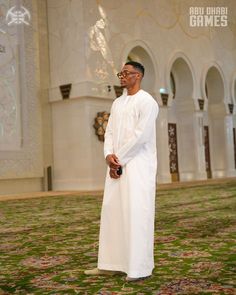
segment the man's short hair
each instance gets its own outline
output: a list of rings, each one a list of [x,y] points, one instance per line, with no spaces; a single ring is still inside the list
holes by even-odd
[[[141,63],[133,61],[128,61],[130,62],[126,62],[125,65],[130,65],[132,66],[137,70],[142,73],[143,77],[144,75],[145,69],[143,65]]]

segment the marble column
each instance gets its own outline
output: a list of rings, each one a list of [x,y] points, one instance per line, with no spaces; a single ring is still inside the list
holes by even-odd
[[[163,105],[164,106],[160,106],[158,118],[157,123],[157,151],[158,163],[157,182],[160,183],[170,183],[171,181],[171,176],[169,166],[169,154],[168,133],[168,112],[167,101],[163,100],[163,98],[162,97]]]
[[[222,177],[233,176],[235,172],[234,171],[234,158],[233,151],[234,147],[233,142],[233,118],[226,109],[225,105],[222,103],[218,104],[210,105],[210,111],[209,109],[210,117],[210,136],[211,144],[212,166],[212,174],[213,178],[218,178]]]
[[[236,176],[235,164],[234,157],[234,150],[233,131],[233,116],[230,114],[229,114],[225,116],[223,125],[224,127],[225,140],[224,141],[225,145],[225,149],[226,167],[226,171],[225,173],[227,177],[231,177]]]
[[[193,115],[193,120],[194,140],[194,144],[195,164],[195,179],[198,180],[207,179],[206,167],[205,158],[204,134],[203,117],[203,112],[196,111]]]

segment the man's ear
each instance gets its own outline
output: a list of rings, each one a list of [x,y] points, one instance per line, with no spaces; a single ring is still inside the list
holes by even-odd
[[[138,76],[141,81],[143,77],[144,76],[140,73],[138,73]]]

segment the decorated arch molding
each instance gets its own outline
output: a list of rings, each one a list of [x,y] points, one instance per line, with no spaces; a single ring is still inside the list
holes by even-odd
[[[161,81],[158,69],[158,64],[157,66],[156,58],[147,43],[142,40],[137,39],[129,42],[125,45],[120,56],[119,67],[121,68],[126,61],[127,58],[130,52],[136,47],[141,47],[147,54],[149,56],[153,66],[155,78],[155,82],[156,80],[157,82],[155,85],[155,89],[152,89],[151,93],[159,93],[159,89],[161,88]],[[158,96],[157,99],[159,98]]]
[[[230,88],[232,89],[230,89],[232,101],[235,105],[236,101],[236,89],[235,91],[236,85],[236,71],[232,76],[231,82],[231,86]]]
[[[165,83],[167,87],[168,93],[171,93],[170,76],[171,71],[172,67],[176,60],[177,60],[180,58],[184,60],[189,68],[190,71],[192,76],[193,84],[193,97],[197,97],[196,88],[197,90],[197,81],[194,69],[194,67],[191,61],[187,55],[184,52],[178,51],[173,53],[169,59],[165,72]]]
[[[215,67],[218,71],[222,80],[223,84],[224,97],[224,101],[227,94],[226,79],[223,71],[219,65],[216,61],[214,61],[209,63],[203,68],[203,69],[201,77],[201,94],[203,98],[203,99],[207,100],[207,98],[205,90],[205,84],[208,71],[213,67]]]

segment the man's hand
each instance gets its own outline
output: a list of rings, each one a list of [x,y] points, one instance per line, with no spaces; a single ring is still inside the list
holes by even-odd
[[[109,174],[111,178],[116,179],[120,178],[120,175],[117,174],[117,169],[111,168],[110,169]]]
[[[120,178],[120,175],[117,174],[117,171],[120,166],[121,166],[117,157],[115,154],[109,154],[108,156],[107,154],[106,161],[107,163],[110,168],[110,172],[109,173],[111,178],[116,179]]]
[[[109,154],[108,156],[107,154],[106,161],[107,163],[110,168],[117,169],[121,166],[117,157],[115,154]]]

